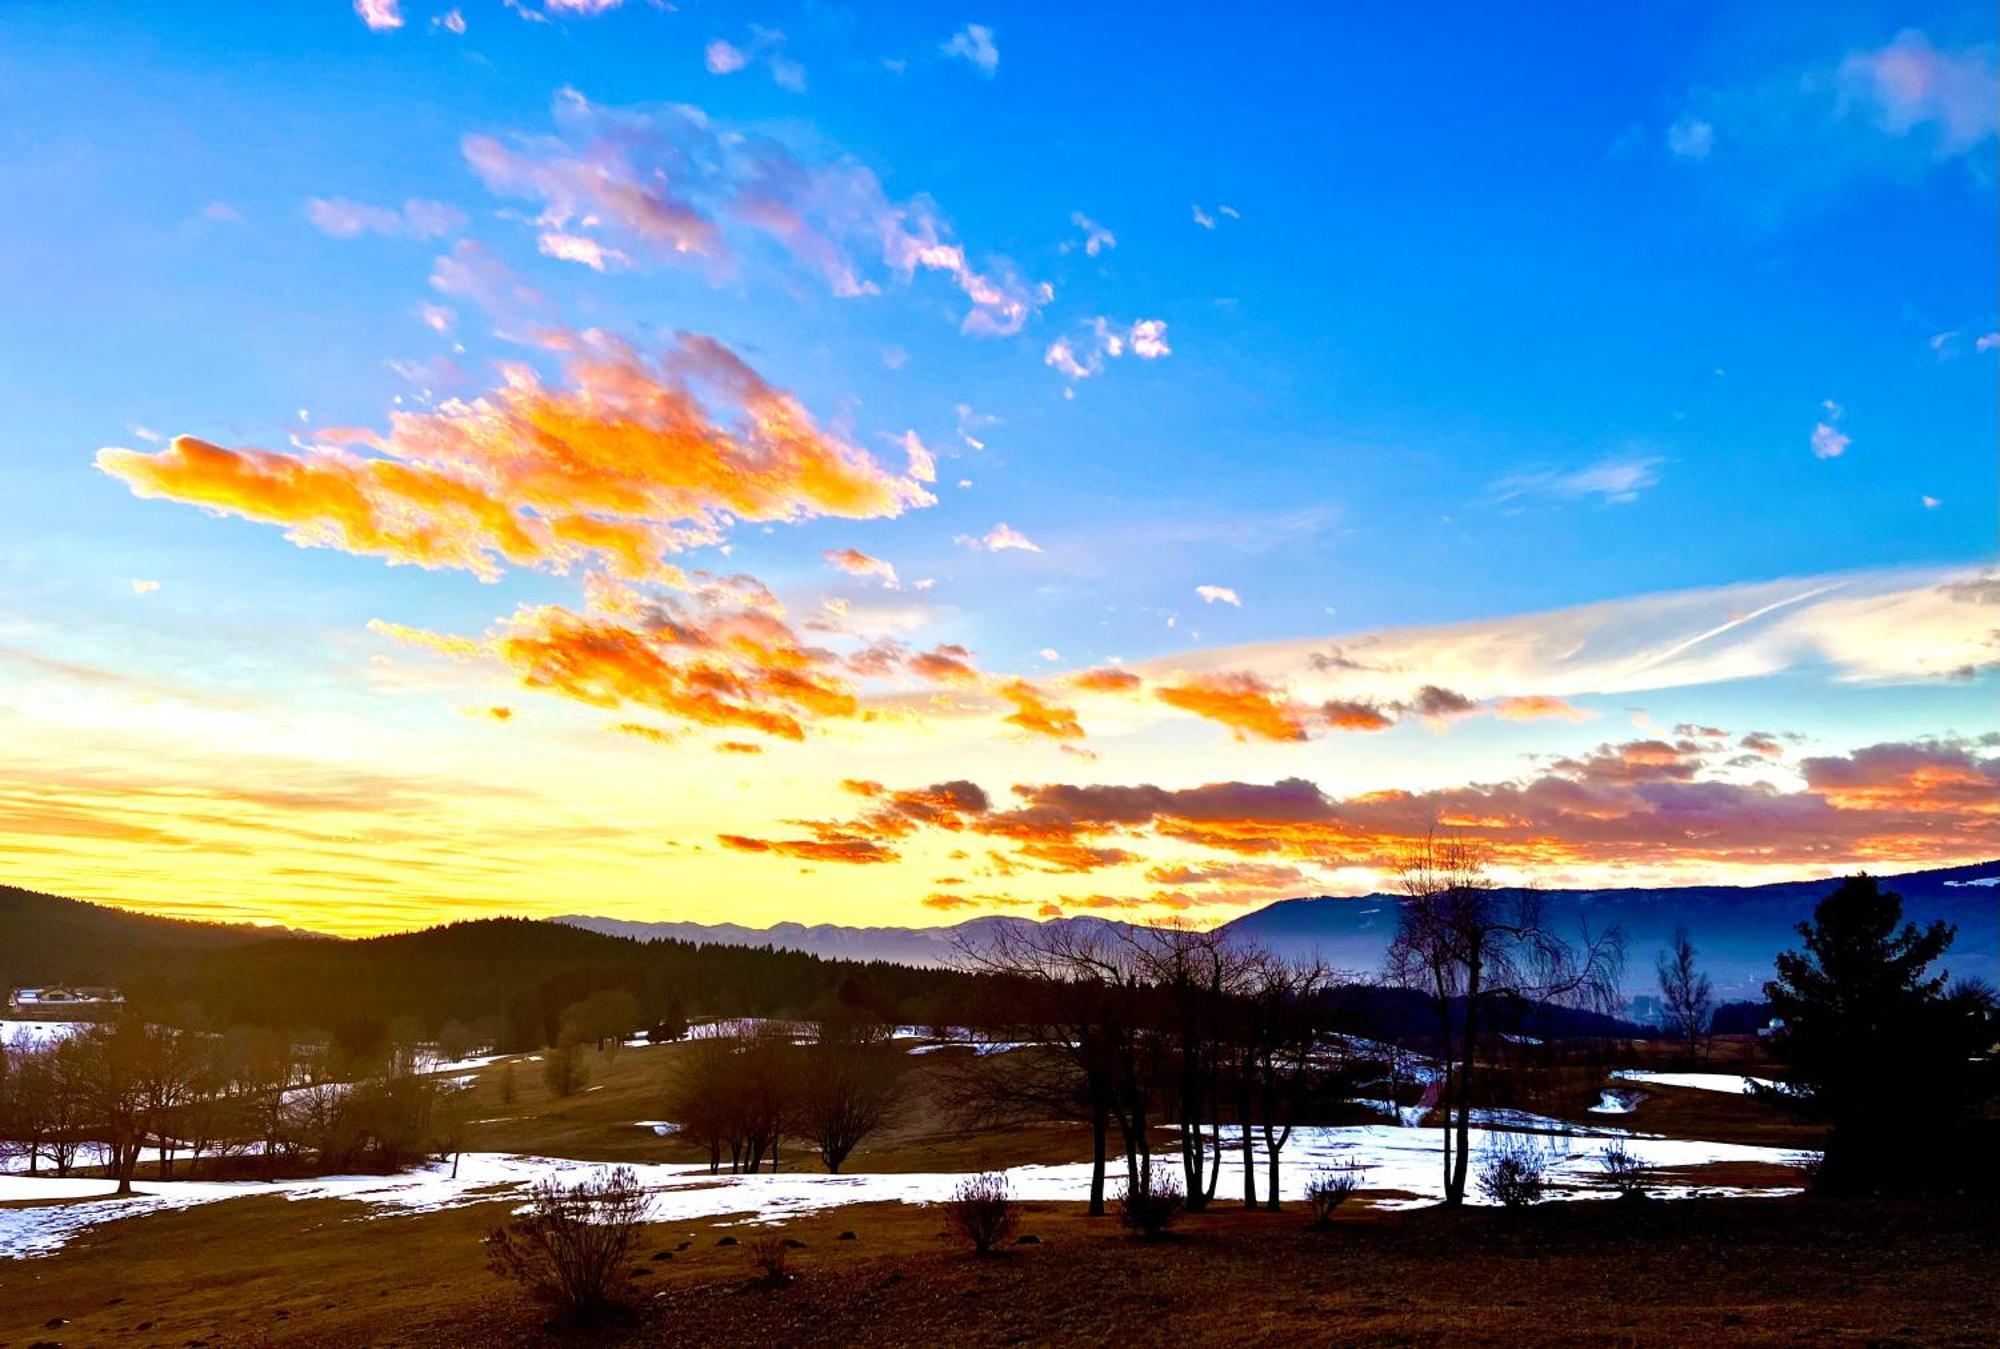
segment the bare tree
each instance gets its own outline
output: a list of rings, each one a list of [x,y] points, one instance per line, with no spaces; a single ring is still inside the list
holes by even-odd
[[[664,1098],[667,1117],[679,1123],[682,1135],[709,1148],[710,1173],[720,1172],[724,1147],[731,1151],[731,1171],[738,1169],[742,1144],[736,1127],[734,1058],[740,1047],[735,1038],[713,1035],[694,1041],[678,1058]]]
[[[1297,1109],[1316,1081],[1326,1075],[1321,1063],[1327,1040],[1319,1003],[1335,982],[1335,975],[1319,961],[1287,962],[1265,953],[1258,957],[1245,1001],[1246,1033],[1241,1041],[1242,1069],[1247,1086],[1246,1109],[1242,1112],[1246,1208],[1256,1206],[1250,1135],[1252,1110],[1256,1114],[1267,1160],[1268,1184],[1265,1208],[1279,1210],[1281,1155],[1290,1138]]]
[[[899,1098],[897,1050],[887,1043],[879,1028],[827,1020],[821,1023],[819,1040],[805,1049],[797,1101],[798,1128],[809,1138],[830,1173],[836,1173],[856,1146],[890,1122]]]
[[[1193,1212],[1203,1211],[1214,1196],[1223,1150],[1221,1136],[1223,1071],[1241,1027],[1231,1025],[1252,985],[1258,961],[1252,953],[1231,945],[1221,933],[1172,924],[1163,927],[1130,929],[1126,939],[1134,951],[1140,977],[1153,990],[1159,1045],[1167,1071],[1169,1112],[1177,1127],[1186,1208]],[[1254,1177],[1247,1115],[1238,1114],[1243,1129],[1247,1203],[1254,1204]]]
[[[1447,1205],[1463,1204],[1468,1177],[1473,1077],[1478,1058],[1483,1011],[1496,1003],[1553,1002],[1611,1008],[1624,953],[1622,935],[1616,927],[1593,936],[1586,927],[1574,944],[1555,933],[1545,920],[1539,895],[1529,890],[1497,891],[1486,878],[1483,851],[1471,841],[1430,835],[1412,847],[1403,861],[1398,930],[1387,955],[1390,978],[1431,996],[1437,1016],[1444,1078],[1439,1102],[1443,1121],[1443,1190]]]
[[[1697,952],[1685,927],[1676,927],[1670,950],[1659,954],[1657,972],[1668,1032],[1685,1046],[1690,1059],[1698,1057],[1709,1027],[1713,1005],[1713,990],[1710,978],[1699,970],[1696,963]]]
[[[1150,1110],[1156,1042],[1148,1027],[1150,989],[1131,946],[1079,925],[1058,922],[996,929],[982,942],[961,947],[960,965],[992,976],[1003,997],[1002,1013],[1018,1038],[1035,1042],[1038,1052],[1007,1055],[1003,1074],[1016,1080],[1026,1094],[1059,1114],[1087,1118],[1093,1134],[1093,1161],[1088,1212],[1097,1217],[1104,1213],[1109,1128],[1115,1123],[1122,1141],[1128,1184],[1151,1190]]]
[[[116,1022],[95,1025],[68,1043],[78,1046],[75,1062],[81,1073],[82,1100],[89,1129],[107,1148],[119,1195],[130,1195],[140,1150],[144,1143],[147,1112],[149,1062],[153,1047],[146,1023],[129,1013]]]

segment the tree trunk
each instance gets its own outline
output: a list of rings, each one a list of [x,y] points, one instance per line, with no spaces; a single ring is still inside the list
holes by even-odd
[[[1094,1102],[1092,1109],[1093,1165],[1088,1215],[1101,1218],[1105,1212],[1105,1195],[1109,1118],[1108,1109],[1100,1102]]]
[[[1453,1163],[1453,1088],[1456,1071],[1456,1048],[1453,1038],[1448,1000],[1441,988],[1438,995],[1441,1018],[1443,1079],[1439,1084],[1437,1101],[1440,1108],[1443,1146],[1442,1155],[1444,1202],[1450,1204],[1455,1202],[1452,1197]]]
[[[1469,1161],[1468,1153],[1473,1070],[1477,1052],[1478,1016],[1480,997],[1480,965],[1474,961],[1470,972],[1465,1018],[1459,1107],[1457,1125],[1457,1151],[1452,1188],[1448,1197],[1451,1204],[1462,1204],[1465,1196]]]
[[[1255,1209],[1258,1204],[1253,1141],[1252,1112],[1249,1097],[1247,1093],[1239,1098],[1239,1123],[1242,1135],[1241,1147],[1244,1176],[1244,1204],[1246,1211]]]

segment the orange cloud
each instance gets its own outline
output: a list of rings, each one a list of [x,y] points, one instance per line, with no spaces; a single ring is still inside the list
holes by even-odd
[[[1368,732],[1383,730],[1395,725],[1395,720],[1376,704],[1363,700],[1330,700],[1320,707],[1318,721],[1323,726],[1338,730]]]
[[[805,646],[787,623],[761,606],[761,589],[732,579],[699,587],[693,596],[652,599],[603,581],[591,587],[592,607],[583,614],[555,604],[523,608],[483,640],[446,636],[379,622],[370,625],[378,632],[462,659],[491,659],[515,673],[526,687],[556,693],[587,705],[624,711],[643,710],[692,724],[753,731],[780,739],[803,740],[808,722],[860,716],[859,698],[834,671],[839,662],[832,652]],[[651,736],[640,723],[620,723],[618,730]]]
[[[1276,688],[1251,674],[1216,674],[1189,677],[1177,683],[1155,687],[1154,694],[1162,702],[1229,727],[1239,741],[1253,737],[1276,741],[1302,741],[1308,738],[1309,710],[1283,696]]]
[[[721,540],[730,520],[788,521],[820,516],[883,518],[935,500],[917,481],[887,471],[862,451],[820,430],[794,397],[771,386],[720,342],[688,334],[654,361],[607,334],[553,332],[544,343],[565,353],[566,388],[549,388],[525,365],[506,366],[504,386],[470,403],[450,402],[433,412],[396,412],[387,433],[331,429],[305,454],[234,450],[184,435],[156,454],[107,447],[96,464],[143,495],[171,498],[287,528],[293,541],[433,568],[458,568],[494,580],[504,564],[561,571],[588,562],[630,579],[680,584],[683,577],[661,555]],[[728,427],[710,418],[707,399],[737,410]]]
[[[955,644],[942,644],[930,651],[910,656],[903,662],[910,672],[932,682],[962,686],[976,685],[981,682],[981,674],[970,664],[971,654],[965,647]]]
[[[815,839],[767,840],[731,834],[720,834],[717,838],[724,846],[738,851],[777,854],[805,861],[856,864],[879,864],[897,860],[899,853],[871,840],[838,836]]]
[[[1563,699],[1542,695],[1500,697],[1493,704],[1494,716],[1504,720],[1525,721],[1539,719],[1563,719],[1579,722],[1589,719],[1591,714],[1570,704]]]
[[[899,581],[895,567],[888,562],[851,548],[825,551],[822,555],[827,564],[852,575],[880,577],[888,588],[897,588]]]
[[[994,690],[997,695],[1013,704],[1016,710],[1003,718],[1005,722],[1022,728],[1034,734],[1058,740],[1081,739],[1085,733],[1073,709],[1050,701],[1039,688],[1025,680],[1015,679],[1001,684]]]
[[[1159,886],[1212,887],[1252,898],[1294,888],[1304,876],[1291,863],[1392,869],[1410,843],[1443,826],[1479,840],[1500,864],[1530,869],[1596,865],[1732,863],[1828,866],[1976,860],[1990,855],[1992,829],[2000,811],[2000,757],[1979,758],[1968,745],[1952,743],[1885,744],[1802,762],[1807,788],[1797,791],[1700,777],[1709,761],[1666,742],[1637,741],[1557,764],[1529,780],[1418,791],[1385,790],[1334,799],[1303,778],[1267,783],[1221,782],[1174,790],[1147,784],[1017,786],[1018,807],[954,810],[948,827],[1015,842],[1018,859],[1083,872],[1143,860],[1137,850],[1152,839],[1223,855],[1213,860],[1154,864],[1145,877]],[[880,812],[859,819],[808,824],[818,837],[906,837],[922,822],[906,815],[887,821]],[[991,855],[1000,875],[1019,865],[997,852]],[[1181,894],[1181,905],[1207,901]]]
[[[1129,693],[1139,688],[1143,682],[1140,677],[1122,669],[1107,666],[1087,670],[1068,676],[1065,682],[1076,689],[1102,693]]]
[[[1070,842],[1030,842],[1021,846],[1016,852],[1021,858],[1045,864],[1051,870],[1068,873],[1084,873],[1137,860],[1136,854],[1114,847],[1094,847]]]

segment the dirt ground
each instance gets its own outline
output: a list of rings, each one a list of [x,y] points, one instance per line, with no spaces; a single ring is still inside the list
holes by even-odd
[[[829,1210],[775,1229],[795,1240],[784,1287],[765,1286],[746,1246],[758,1230],[724,1223],[651,1225],[635,1250],[630,1313],[589,1329],[550,1327],[548,1310],[484,1269],[478,1238],[505,1213],[501,1204],[419,1215],[374,1216],[357,1203],[268,1198],[148,1215],[96,1228],[52,1256],[0,1264],[0,1345],[922,1344],[1295,1342],[1384,1344],[1651,1343],[1991,1344],[2000,1338],[2000,1224],[1973,1206],[1773,1199],[1551,1204],[1525,1213],[1345,1210],[1331,1231],[1309,1230],[1300,1212],[1246,1214],[1231,1206],[1185,1220],[1164,1242],[1141,1243],[1075,1205],[1029,1205],[1021,1231],[1037,1240],[980,1261],[945,1236],[941,1211],[886,1203]]]

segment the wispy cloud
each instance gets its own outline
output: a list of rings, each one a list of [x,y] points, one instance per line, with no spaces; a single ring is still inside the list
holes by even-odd
[[[1832,400],[1827,400],[1821,405],[1825,416],[1815,424],[1810,437],[1810,447],[1814,457],[1824,460],[1840,457],[1850,446],[1851,438],[1837,428],[1845,414],[1844,409]]]
[[[1642,492],[1658,484],[1662,457],[1648,455],[1611,456],[1576,469],[1534,469],[1508,475],[1494,482],[1490,492],[1497,503],[1534,497],[1558,500],[1593,498],[1608,504],[1632,503]]]
[[[466,160],[491,191],[542,203],[531,224],[543,235],[611,239],[634,266],[697,260],[723,270],[735,263],[731,237],[741,231],[776,242],[795,262],[842,298],[878,294],[889,284],[908,284],[919,272],[948,278],[970,303],[960,327],[973,336],[1016,334],[1054,291],[1045,283],[1030,283],[1003,257],[974,262],[936,206],[925,197],[892,202],[873,171],[854,157],[825,149],[795,150],[772,136],[722,125],[688,105],[618,110],[598,106],[568,88],[555,99],[556,136],[467,136],[461,144]]]
[[[1116,247],[1116,236],[1109,230],[1079,211],[1072,213],[1071,222],[1084,233],[1081,240],[1066,240],[1059,247],[1064,253],[1080,247],[1088,257],[1095,257]]]
[[[803,93],[807,86],[807,73],[803,64],[783,53],[784,33],[778,30],[752,25],[750,41],[741,44],[718,38],[710,41],[704,49],[704,66],[710,75],[725,76],[740,72],[760,61],[774,83],[792,92]]]
[[[940,51],[947,56],[965,60],[990,79],[997,73],[1000,57],[992,29],[982,24],[969,24],[940,46]]]
[[[1764,215],[1793,202],[1826,199],[1846,185],[1868,179],[1911,180],[1940,165],[1965,161],[1983,179],[1991,172],[1973,156],[1992,143],[2000,126],[2000,70],[1992,43],[1953,48],[1940,47],[1920,30],[1905,29],[1883,44],[1770,71],[1764,79],[1734,86],[1694,90],[1665,134],[1666,152],[1726,184],[1733,200]]]
[[[1045,350],[1044,363],[1073,381],[1090,378],[1102,372],[1107,359],[1120,359],[1128,353],[1141,360],[1155,360],[1173,354],[1167,336],[1167,322],[1157,319],[1142,319],[1128,325],[1100,316],[1089,320],[1073,333],[1053,340]]]
[[[1041,548],[1026,536],[1003,521],[997,524],[983,536],[958,535],[956,540],[960,545],[992,552],[1014,550],[1041,553]]]
[[[446,237],[463,230],[467,218],[457,208],[438,201],[416,198],[408,199],[400,209],[373,206],[341,198],[313,198],[306,203],[306,215],[315,228],[333,238],[350,239],[366,234],[423,240]]]

